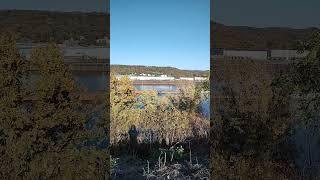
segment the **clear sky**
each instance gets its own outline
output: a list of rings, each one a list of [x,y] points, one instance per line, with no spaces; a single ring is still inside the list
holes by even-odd
[[[176,67],[181,69],[208,70],[210,65],[210,0],[110,0],[111,27],[110,34],[110,56],[111,64],[141,65],[164,66]]]
[[[109,6],[109,0],[1,0],[0,3],[0,9],[7,9],[28,10],[40,10],[61,11],[78,11],[93,12],[91,11],[100,12],[106,12]]]
[[[316,27],[320,27],[320,22],[318,18],[320,17],[320,0],[212,0],[211,7],[211,14],[214,20],[228,25],[242,25],[260,27],[290,27],[297,28]]]

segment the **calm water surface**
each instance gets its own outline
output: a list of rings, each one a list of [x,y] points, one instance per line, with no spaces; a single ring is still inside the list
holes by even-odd
[[[159,92],[164,91],[176,91],[177,89],[178,88],[174,85],[135,85],[135,89],[140,91],[147,90],[154,90]]]

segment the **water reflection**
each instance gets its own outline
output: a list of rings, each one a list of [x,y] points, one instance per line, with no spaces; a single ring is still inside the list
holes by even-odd
[[[210,116],[210,100],[209,98],[207,99],[203,101],[202,100],[201,107],[201,112],[204,117],[209,118]]]
[[[90,73],[86,72],[85,73],[77,72],[79,73],[74,73],[74,78],[76,83],[78,87],[89,92],[102,91],[107,91],[107,74],[103,72],[99,73],[100,72],[94,72]]]
[[[107,74],[104,72],[89,72],[91,73],[85,72],[76,72],[78,73],[73,73],[73,77],[78,88],[79,88],[82,90],[90,92],[102,91],[106,91],[108,90],[107,81]],[[36,87],[37,83],[38,79],[39,81],[40,75],[37,73],[31,73],[30,76],[28,83],[32,85],[29,87]]]
[[[159,92],[164,91],[176,91],[177,89],[178,88],[174,85],[135,85],[135,89],[139,91],[148,90],[154,90]]]

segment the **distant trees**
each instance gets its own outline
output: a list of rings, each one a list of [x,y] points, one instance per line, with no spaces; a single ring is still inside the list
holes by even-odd
[[[235,49],[258,50],[265,49],[296,49],[296,41],[302,40],[310,33],[315,29],[311,28],[301,29],[277,28],[261,28],[249,27],[233,26],[229,26],[218,23],[211,21],[211,43],[212,47],[218,48]]]
[[[0,18],[2,18],[1,25],[0,27],[1,31],[6,27],[13,31],[18,33],[18,40],[26,39],[31,40],[34,42],[48,42],[52,40],[56,43],[61,43],[65,40],[71,39],[71,38],[79,40],[80,36],[84,36],[87,40],[86,44],[95,44],[95,40],[98,38],[102,39],[108,34],[109,28],[109,14],[103,13],[99,13],[63,12],[30,11],[26,10],[2,10],[0,13]]]
[[[136,66],[118,65],[111,65],[111,70],[115,73],[126,75],[135,74],[139,75],[144,73],[145,74],[149,74],[161,76],[159,75],[165,75],[172,76],[177,78],[182,77],[208,77],[209,75],[209,71],[203,70],[205,71],[195,70],[181,70],[176,68],[170,67],[163,67],[143,66]]]

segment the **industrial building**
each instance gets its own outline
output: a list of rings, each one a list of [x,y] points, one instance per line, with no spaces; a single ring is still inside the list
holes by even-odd
[[[300,59],[306,57],[309,53],[309,51],[301,52],[297,50],[282,50],[278,49],[266,50],[236,50],[213,48],[215,49],[211,49],[211,56],[214,57],[222,58],[235,59],[244,59],[265,60],[293,60]]]

